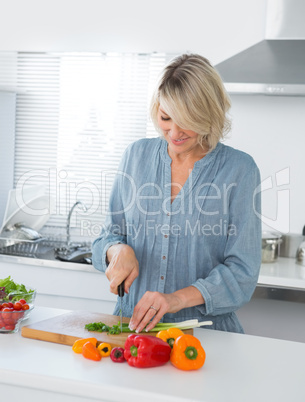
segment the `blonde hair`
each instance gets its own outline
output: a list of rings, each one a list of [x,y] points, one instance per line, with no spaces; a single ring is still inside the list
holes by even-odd
[[[160,105],[166,114],[181,128],[187,130],[191,130],[199,134],[198,140],[201,145],[210,151],[214,149],[218,143],[231,128],[231,123],[226,114],[231,107],[231,103],[220,76],[207,59],[197,54],[184,54],[173,59],[168,66],[166,66],[162,74],[154,94],[152,98],[150,111],[151,117],[157,131],[163,134],[158,125],[158,112]]]

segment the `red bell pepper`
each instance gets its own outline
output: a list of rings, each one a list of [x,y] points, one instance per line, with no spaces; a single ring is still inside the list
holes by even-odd
[[[169,344],[157,337],[148,335],[142,335],[132,334],[127,337],[125,344],[124,356],[130,366],[141,368],[155,367],[163,365],[169,361],[172,348],[169,345]]]

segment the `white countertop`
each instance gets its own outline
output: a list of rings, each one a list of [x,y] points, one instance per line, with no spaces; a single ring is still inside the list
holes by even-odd
[[[81,355],[72,353],[72,347],[24,338],[19,334],[0,334],[0,396],[11,396],[10,400],[21,400],[25,402],[51,401],[68,402],[87,402],[95,400],[110,401],[132,401],[136,400],[169,402],[173,401],[240,402],[274,401],[281,402],[300,402],[305,400],[305,389],[303,385],[305,363],[305,344],[259,337],[202,329],[195,331],[195,336],[200,339],[207,356],[205,364],[200,370],[191,372],[180,371],[168,363],[162,367],[147,369],[139,369],[131,367],[126,363],[119,364],[113,363],[108,357],[99,362],[88,361]],[[35,307],[25,325],[67,312],[63,310]]]
[[[94,272],[98,271],[90,264],[79,263],[71,262],[67,262],[55,259],[55,260],[40,259],[31,257],[15,256],[7,254],[0,254],[0,262],[7,263],[11,263],[18,264],[35,266],[40,267],[46,267],[58,269],[73,270],[75,271]]]
[[[305,266],[297,265],[294,258],[288,258],[280,257],[276,262],[272,263],[266,263],[261,265],[260,273],[258,281],[258,285],[280,287],[305,290]]]

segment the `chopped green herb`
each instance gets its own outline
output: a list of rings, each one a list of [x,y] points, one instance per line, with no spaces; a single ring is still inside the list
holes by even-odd
[[[166,330],[170,328],[178,328],[182,330],[190,329],[192,328],[196,328],[207,325],[213,325],[212,321],[208,321],[200,322],[196,319],[192,320],[189,320],[181,322],[167,323],[159,323],[151,330],[148,332],[158,332],[162,330]],[[120,321],[118,324],[111,327],[101,322],[96,323],[90,323],[85,325],[85,327],[88,331],[105,332],[112,335],[121,333],[120,326]],[[128,323],[122,323],[122,333],[133,333],[136,331],[130,331]]]

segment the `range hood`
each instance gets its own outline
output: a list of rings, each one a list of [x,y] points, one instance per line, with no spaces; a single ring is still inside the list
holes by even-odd
[[[256,94],[290,96],[305,96],[305,0],[268,0],[267,12],[266,39],[228,59],[215,66],[222,78],[229,93],[234,94]]]

